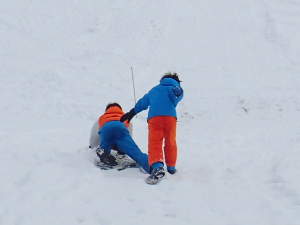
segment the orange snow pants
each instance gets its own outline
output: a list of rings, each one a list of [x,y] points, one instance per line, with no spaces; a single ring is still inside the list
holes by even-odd
[[[148,158],[150,167],[153,163],[160,162],[164,162],[164,157],[165,155],[165,161],[167,166],[176,167],[177,154],[176,133],[176,126],[177,118],[170,116],[157,116],[148,120]],[[163,140],[164,142],[164,155],[163,153]]]

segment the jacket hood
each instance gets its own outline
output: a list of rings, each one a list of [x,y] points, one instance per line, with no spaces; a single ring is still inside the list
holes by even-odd
[[[160,83],[161,85],[168,86],[180,86],[179,82],[178,82],[175,80],[171,78],[165,78],[161,80]]]

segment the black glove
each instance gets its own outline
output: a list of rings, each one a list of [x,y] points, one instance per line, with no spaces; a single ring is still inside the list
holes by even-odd
[[[128,120],[129,123],[130,121],[136,114],[134,108],[132,109],[128,112],[123,115],[120,119],[121,122],[125,122],[124,121]]]

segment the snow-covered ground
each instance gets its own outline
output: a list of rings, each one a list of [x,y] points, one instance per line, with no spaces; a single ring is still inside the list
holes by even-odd
[[[217,1],[191,0],[187,1],[107,0],[9,0],[0,4],[0,191],[0,224],[7,225],[97,225],[171,224],[176,225],[300,225],[300,90],[300,0],[243,0]],[[179,148],[178,175],[168,175],[159,185],[151,186],[144,182],[146,175],[135,169],[120,171],[102,171],[94,167],[91,161],[93,157],[87,149],[90,128],[107,103],[114,101],[119,101],[127,112],[134,104],[130,70],[134,66],[136,93],[139,98],[158,82],[164,72],[173,71],[180,73],[186,97],[178,107],[178,142]],[[147,133],[146,112],[134,119],[134,137],[143,151],[147,152]]]

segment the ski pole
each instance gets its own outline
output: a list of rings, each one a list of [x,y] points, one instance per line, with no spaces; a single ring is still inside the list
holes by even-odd
[[[134,76],[133,67],[132,66],[130,67],[131,71],[132,83],[133,89],[134,101],[136,105],[136,94],[135,87]]]

